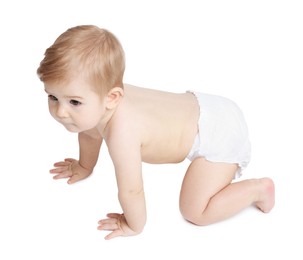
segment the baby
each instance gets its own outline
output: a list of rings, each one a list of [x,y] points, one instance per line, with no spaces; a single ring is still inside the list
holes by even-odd
[[[254,179],[232,182],[248,164],[250,159],[250,145],[246,123],[240,110],[235,103],[225,98],[191,91],[179,94],[137,87],[122,83],[125,66],[124,52],[117,38],[111,32],[94,26],[86,25],[71,28],[58,37],[52,46],[48,48],[37,72],[40,79],[44,84],[47,95],[51,115],[69,131],[78,133],[80,151],[79,160],[68,159],[54,164],[54,169],[49,171],[54,174],[54,179],[68,178],[68,183],[72,184],[89,176],[96,165],[101,145],[104,139],[114,165],[118,188],[118,197],[123,213],[108,213],[107,218],[99,221],[98,229],[110,231],[105,238],[109,239],[119,236],[129,236],[141,233],[146,222],[146,208],[142,175],[142,162],[155,164],[166,163],[178,163],[188,158],[191,163],[185,174],[180,193],[180,212],[185,219],[197,225],[207,225],[229,218],[252,204],[264,212],[268,212],[274,207],[274,182],[269,178]]]

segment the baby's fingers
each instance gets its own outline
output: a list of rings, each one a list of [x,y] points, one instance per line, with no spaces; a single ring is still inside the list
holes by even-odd
[[[70,158],[66,159],[64,160],[66,161],[62,161],[54,163],[54,167],[57,167],[55,168],[50,170],[50,173],[59,173],[69,170],[71,170],[71,166],[73,161],[72,160],[74,159],[68,159]]]
[[[71,158],[65,158],[65,160],[63,161],[70,163],[72,163],[76,161],[75,159]]]
[[[65,167],[60,167],[52,169],[49,171],[50,173],[55,174],[61,173],[69,170],[69,167],[67,166],[63,166]]]
[[[85,178],[87,176],[82,176],[79,174],[73,174],[68,181],[68,184],[72,184],[81,180]]]
[[[122,231],[118,229],[115,230],[106,236],[105,237],[106,240],[110,240],[111,239],[119,236],[123,236],[123,231]]]
[[[61,167],[68,166],[72,163],[68,161],[61,161],[59,162],[54,163],[54,167]]]
[[[114,238],[118,236],[122,236],[123,234],[123,232],[120,228],[120,224],[119,226],[117,219],[112,218],[108,218],[108,219],[99,220],[98,225],[99,223],[98,230],[109,231],[113,231],[104,238],[107,240]]]
[[[70,171],[65,171],[63,172],[62,172],[54,176],[53,179],[57,179],[68,178],[72,176],[72,172]]]

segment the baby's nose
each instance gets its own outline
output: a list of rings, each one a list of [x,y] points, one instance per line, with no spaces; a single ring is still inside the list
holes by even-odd
[[[68,113],[66,109],[65,110],[64,106],[60,105],[58,105],[56,113],[57,117],[61,118],[65,118],[68,117]]]

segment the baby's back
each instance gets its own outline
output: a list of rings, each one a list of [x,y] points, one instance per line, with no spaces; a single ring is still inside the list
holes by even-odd
[[[135,87],[130,85],[125,85],[125,97],[134,108],[138,120],[142,129],[142,157],[143,161],[153,163],[173,163],[183,161],[190,150],[197,132],[197,124],[199,116],[199,107],[196,98],[190,93],[184,93],[180,94],[155,90]]]

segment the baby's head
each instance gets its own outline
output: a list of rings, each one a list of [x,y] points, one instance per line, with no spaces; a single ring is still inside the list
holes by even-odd
[[[125,66],[124,51],[119,41],[113,34],[106,30],[90,25],[72,27],[58,37],[52,46],[46,50],[44,59],[40,63],[37,73],[41,81],[45,83],[57,83],[60,85],[67,83],[79,76],[89,83],[93,90],[102,97],[108,93],[112,88],[117,87],[123,88],[123,77]]]

